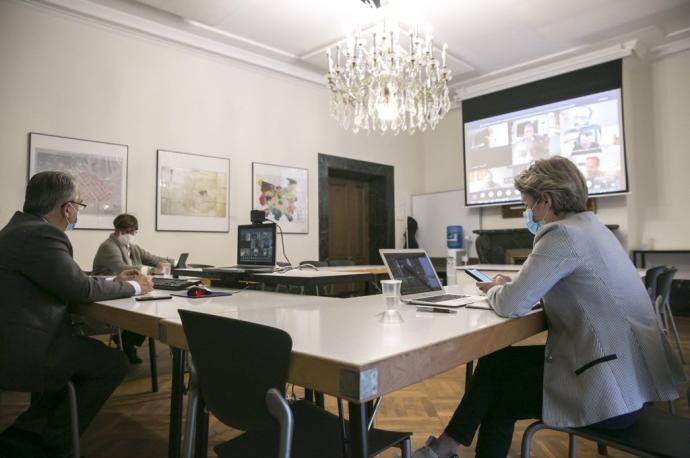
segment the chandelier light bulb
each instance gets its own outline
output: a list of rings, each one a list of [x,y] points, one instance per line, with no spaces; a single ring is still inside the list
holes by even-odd
[[[396,135],[405,131],[411,134],[418,130],[433,129],[450,109],[448,82],[451,78],[451,73],[446,64],[447,44],[443,45],[439,60],[434,54],[433,39],[430,28],[426,26],[424,36],[419,35],[416,25],[401,37],[394,17],[387,8],[383,19],[374,31],[369,42],[362,36],[361,27],[356,27],[343,43],[336,45],[334,62],[331,49],[327,49],[328,72],[326,76],[330,93],[330,112],[343,128],[357,133],[361,130],[368,132],[377,131],[384,132],[390,130]]]

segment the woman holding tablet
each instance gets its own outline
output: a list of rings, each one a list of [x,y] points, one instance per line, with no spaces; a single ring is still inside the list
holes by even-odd
[[[675,385],[686,379],[682,368],[658,327],[651,302],[637,271],[619,242],[594,214],[586,210],[587,190],[585,179],[573,162],[558,156],[535,162],[515,179],[515,187],[521,192],[526,226],[535,236],[532,252],[515,278],[499,275],[478,285],[497,314],[507,317],[518,317],[527,314],[542,297],[549,330],[546,345],[509,347],[480,359],[471,384],[443,434],[439,438],[430,437],[425,446],[415,452],[414,458],[453,457],[459,445],[470,445],[477,430],[476,457],[505,457],[510,449],[515,420],[538,417],[548,425],[578,427],[588,425],[617,429],[632,425],[645,402],[670,400],[678,397]]]

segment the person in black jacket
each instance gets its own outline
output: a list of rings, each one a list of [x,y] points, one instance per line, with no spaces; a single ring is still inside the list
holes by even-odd
[[[124,377],[127,364],[124,354],[93,339],[75,335],[70,322],[70,305],[125,297],[152,291],[151,279],[135,271],[125,271],[112,281],[86,276],[73,259],[72,246],[64,231],[76,225],[79,209],[87,206],[81,201],[79,187],[72,176],[59,172],[42,172],[33,176],[27,186],[23,212],[16,212],[0,233],[0,287],[3,296],[0,305],[0,390],[30,391],[34,394],[31,405],[0,436],[0,457],[53,457],[68,456],[70,452],[70,431],[68,398],[65,386],[71,379],[77,392],[80,433],[84,430]]]

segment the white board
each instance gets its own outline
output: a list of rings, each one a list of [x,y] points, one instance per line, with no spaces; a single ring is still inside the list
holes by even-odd
[[[470,257],[477,257],[474,241],[478,236],[472,232],[480,228],[480,208],[468,208],[464,206],[464,189],[451,191],[411,195],[412,217],[417,221],[419,228],[416,237],[420,247],[425,249],[430,257],[447,257],[447,226],[454,225],[463,225],[464,236],[471,236],[470,251]]]

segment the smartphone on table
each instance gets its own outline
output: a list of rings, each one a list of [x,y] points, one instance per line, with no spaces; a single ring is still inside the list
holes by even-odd
[[[474,279],[480,282],[489,282],[493,281],[493,279],[484,273],[477,269],[464,269],[465,273]]]

